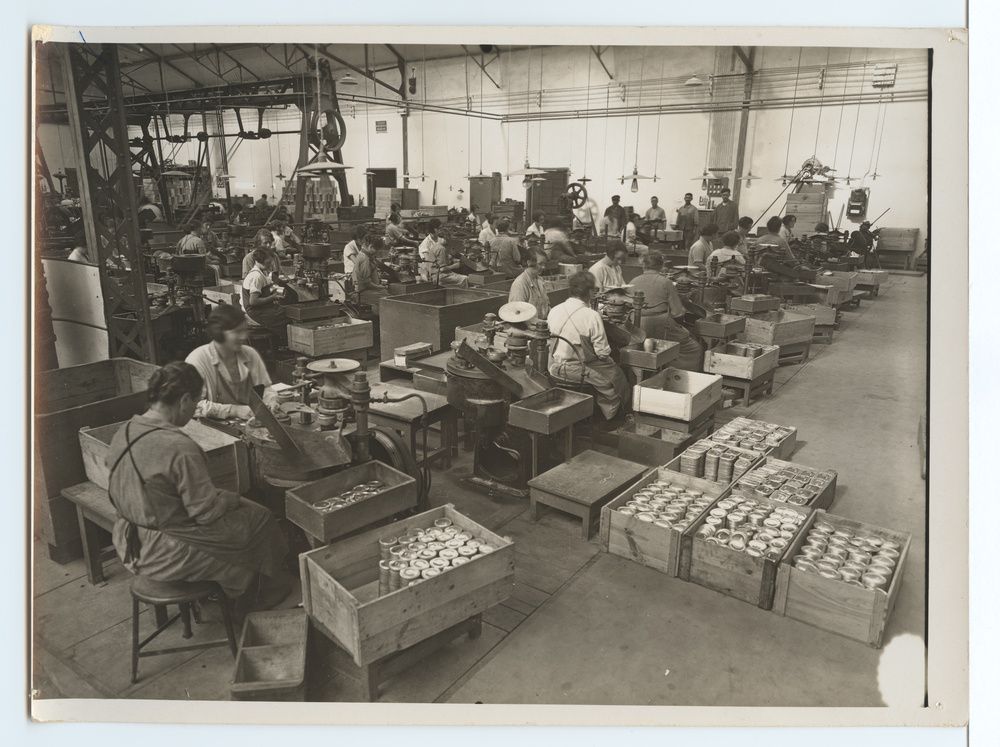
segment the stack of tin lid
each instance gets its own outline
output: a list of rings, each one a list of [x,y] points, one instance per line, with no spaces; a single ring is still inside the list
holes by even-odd
[[[686,529],[699,517],[712,501],[711,497],[705,495],[700,491],[664,480],[659,480],[638,490],[631,499],[616,510],[625,516],[634,516],[637,520],[666,528],[672,528],[682,531]]]
[[[740,417],[734,419],[711,434],[709,438],[715,442],[764,453],[778,446],[789,436],[796,432],[795,428]]]
[[[792,505],[805,506],[813,502],[836,477],[836,472],[832,470],[819,470],[786,462],[772,461],[761,465],[741,477],[734,488],[734,493],[748,497],[767,498]]]
[[[695,477],[707,479],[716,482],[728,483],[749,469],[753,460],[747,455],[707,439],[703,439],[690,446],[679,457],[680,472]]]
[[[411,529],[404,536],[380,538],[379,591],[380,596],[438,575],[450,569],[464,564],[477,557],[494,552],[493,546],[475,537],[469,532],[453,525],[450,519],[438,518],[432,527]]]
[[[826,578],[839,580],[851,585],[886,592],[896,571],[900,555],[900,544],[892,540],[883,538],[871,533],[839,528],[827,520],[817,519],[793,561],[796,568],[809,573],[814,573]]]
[[[783,506],[772,507],[751,498],[742,499],[731,495],[718,501],[697,531],[697,536],[707,542],[724,546],[754,557],[766,557],[775,561],[781,557],[805,520],[806,516],[789,507]]]
[[[336,510],[370,498],[378,494],[385,486],[383,482],[374,480],[359,485],[331,498],[323,499],[312,504],[314,509],[322,513],[330,513]]]
[[[748,342],[730,342],[726,349],[726,353],[751,358],[755,358],[765,353],[770,346],[758,343]]]

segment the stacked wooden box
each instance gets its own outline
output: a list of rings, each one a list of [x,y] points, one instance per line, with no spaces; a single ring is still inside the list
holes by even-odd
[[[375,218],[382,219],[388,217],[392,203],[399,205],[400,209],[411,210],[418,208],[419,200],[419,190],[410,188],[393,188],[377,187],[375,191]]]
[[[729,342],[706,351],[704,355],[704,369],[706,373],[716,374],[730,378],[752,381],[777,368],[780,348],[776,345],[760,345],[737,342]]]
[[[880,265],[892,269],[912,270],[917,253],[919,234],[919,228],[891,228],[887,227],[880,229],[876,247]]]
[[[814,185],[804,184],[799,187],[801,191],[790,194],[786,199],[785,214],[796,216],[797,221],[792,233],[796,236],[813,232],[815,224],[826,221],[827,209],[827,200],[826,189],[824,185]]]
[[[745,331],[742,336],[746,341],[782,347],[811,342],[813,337],[815,322],[815,317],[793,312],[779,310],[763,313],[747,318]]]
[[[291,323],[287,324],[288,348],[311,357],[323,356],[351,350],[367,349],[372,346],[374,338],[372,322],[348,317],[340,317],[335,319],[328,319]]]
[[[230,692],[233,700],[264,701],[304,701],[306,694],[306,663],[309,625],[307,615],[300,609],[248,613],[246,617],[238,650]]]

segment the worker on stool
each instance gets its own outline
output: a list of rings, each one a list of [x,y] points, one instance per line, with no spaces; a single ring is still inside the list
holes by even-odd
[[[236,306],[222,304],[214,307],[207,320],[207,328],[211,341],[193,350],[186,358],[186,363],[194,365],[204,382],[204,388],[194,416],[219,419],[238,418],[245,420],[251,419],[250,392],[256,386],[269,387],[272,382],[260,354],[247,343],[248,322],[243,311]],[[265,403],[270,398],[265,392]]]
[[[381,285],[379,278],[374,268],[373,259],[376,255],[377,251],[383,248],[384,244],[381,237],[377,236],[362,244],[360,253],[357,254],[352,275],[355,290],[359,295],[360,302],[371,305],[374,314],[378,317],[379,307],[379,299],[387,295],[387,289]]]
[[[687,313],[675,285],[664,272],[664,258],[659,252],[651,252],[642,258],[644,272],[632,281],[633,291],[642,291],[645,300],[640,323],[642,329],[648,337],[680,343],[679,357],[670,365],[676,368],[697,372],[702,371],[703,359],[703,347],[678,321]]]
[[[254,263],[253,267],[244,279],[241,290],[241,300],[247,316],[254,325],[271,328],[285,320],[285,311],[278,306],[282,294],[274,288],[270,267],[271,256],[264,249],[257,249],[250,255]]]
[[[425,262],[429,280],[442,286],[468,288],[468,277],[455,272],[461,265],[461,261],[452,261],[444,239],[435,241],[427,246]]]
[[[258,249],[263,249],[267,255],[266,271],[270,273],[280,273],[281,269],[280,264],[280,259],[277,254],[272,233],[265,229],[259,229],[254,238],[254,248],[249,251],[242,260],[242,275],[245,279],[254,267],[253,253]]]
[[[194,415],[205,384],[195,367],[187,363],[173,361],[152,374],[148,385],[149,410],[132,418],[113,436],[108,453],[108,495],[118,515],[113,531],[113,541],[119,557],[130,572],[160,582],[217,582],[228,598],[240,599],[241,610],[274,608],[289,596],[293,589],[292,578],[284,566],[288,547],[276,521],[264,507],[214,486],[203,450],[181,429]]]
[[[582,381],[596,391],[597,405],[606,420],[610,420],[623,410],[629,390],[624,373],[610,357],[611,352],[601,315],[590,306],[597,285],[593,273],[582,271],[570,277],[569,284],[570,298],[551,309],[548,316],[548,325],[552,334],[566,339],[555,339],[549,366],[550,376],[569,382]]]
[[[620,288],[625,286],[621,267],[627,256],[627,251],[624,243],[620,240],[613,239],[608,241],[606,255],[591,266],[589,271],[595,279],[597,291],[602,292],[612,288]]]
[[[537,318],[546,319],[551,307],[547,292],[542,289],[540,282],[540,266],[546,262],[547,258],[544,252],[538,252],[527,259],[524,271],[513,281],[509,293],[509,302],[517,301],[530,303],[537,311]]]

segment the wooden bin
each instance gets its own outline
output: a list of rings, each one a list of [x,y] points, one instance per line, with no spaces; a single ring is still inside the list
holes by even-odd
[[[779,309],[781,305],[781,299],[777,297],[765,294],[747,294],[739,297],[733,297],[729,299],[729,306],[730,310],[746,313],[756,313],[775,310]]]
[[[670,367],[644,380],[633,387],[633,411],[650,414],[683,421],[692,421],[714,404],[722,400],[722,376],[691,372]]]
[[[795,304],[797,305],[787,305],[786,310],[807,316],[814,316],[816,326],[827,326],[836,324],[838,311],[830,305],[824,304]]]
[[[806,508],[813,509],[828,509],[832,504],[835,498],[836,493],[837,479],[835,474],[827,483],[818,496],[805,506]],[[805,465],[801,465],[780,459],[770,454],[745,474],[748,474],[757,468],[766,464],[782,467],[788,466],[795,467],[807,467],[811,469],[818,469]]]
[[[728,493],[728,487],[714,482],[707,487],[699,485],[697,479],[687,475],[670,472],[661,467],[650,471],[626,490],[602,507],[600,519],[600,542],[606,552],[626,558],[674,577],[678,576],[682,532],[673,528],[659,527],[654,524],[640,521],[634,516],[623,515],[616,510],[633,498],[636,492],[659,480],[665,480],[699,490],[716,499]]]
[[[704,355],[704,372],[742,380],[753,380],[777,367],[780,348],[775,345],[769,345],[765,347],[761,355],[751,358],[740,354],[741,343],[727,343],[706,351]]]
[[[760,453],[772,456],[779,459],[788,459],[794,453],[797,441],[797,429],[793,428],[791,433],[789,434],[776,445],[762,449]],[[773,424],[747,418],[739,417],[730,421],[725,425],[740,424],[768,426]],[[708,437],[714,439],[714,433]],[[750,449],[754,452],[758,449]]]
[[[887,591],[871,590],[854,586],[794,568],[792,561],[804,542],[807,532],[803,532],[790,546],[790,551],[779,567],[773,610],[777,613],[867,644],[876,648],[882,647],[885,629],[897,599],[902,582],[902,573],[911,540],[911,534],[887,529],[818,511],[807,522],[807,529],[820,518],[845,531],[861,532],[892,540],[900,545],[900,553],[894,573]]]
[[[533,432],[548,435],[554,434],[592,415],[594,410],[594,398],[590,395],[554,387],[522,399],[510,405],[508,419],[509,425]]]
[[[78,433],[80,428],[119,422],[144,411],[149,406],[146,391],[149,377],[159,366],[126,358],[114,358],[103,361],[40,372],[36,375],[34,410],[33,489],[35,505],[35,526],[50,549],[53,558],[63,563],[81,555],[80,533],[74,505],[60,494],[63,489],[86,481]]]
[[[309,624],[307,615],[300,609],[248,613],[246,617],[238,650],[230,692],[233,700],[268,701],[304,701],[306,693],[306,662]]]
[[[695,534],[704,521],[707,511],[685,532],[682,540],[678,576],[683,579],[768,610],[773,607],[779,567],[806,531],[811,510],[770,501],[766,499],[759,499],[760,503],[774,507],[778,506],[789,507],[807,518],[780,558],[773,560],[763,557],[753,557],[743,552],[706,542]]]
[[[662,467],[667,479],[673,481],[682,476],[687,479],[686,484],[707,494],[712,495],[729,486],[745,473],[750,471],[761,462],[763,455],[754,451],[726,445],[725,448],[730,449],[751,460],[750,464],[745,471],[735,474],[730,482],[720,482],[683,473],[680,466],[680,459],[683,452],[680,453]],[[707,439],[700,439],[695,444],[703,441],[714,446],[721,445]]]
[[[757,317],[749,317],[746,321],[746,328],[743,338],[747,341],[770,345],[786,346],[812,341],[815,324],[815,317],[781,310],[768,312]]]
[[[287,325],[288,345],[289,349],[311,357],[330,355],[340,352],[371,348],[374,339],[372,322],[348,317],[306,322],[291,323]]]
[[[620,348],[619,353],[619,365],[638,368],[649,371],[659,371],[679,356],[680,344],[676,342],[652,338],[647,338],[646,342],[638,348]],[[652,350],[645,350],[645,344],[652,340]]]
[[[512,594],[514,579],[514,545],[456,511],[451,503],[301,555],[300,564],[304,606],[311,619],[321,631],[349,654],[358,666],[364,666],[421,642],[500,603]],[[467,564],[451,568],[440,575],[377,597],[380,551],[378,540],[396,536],[411,528],[430,527],[438,518],[448,518],[456,525],[494,546],[494,552],[477,557]]]
[[[348,468],[327,477],[291,488],[285,492],[285,510],[287,519],[301,528],[310,536],[325,543],[356,530],[363,528],[418,505],[419,492],[414,478],[377,460],[371,461]],[[377,480],[385,485],[376,495],[325,514],[314,507],[317,502],[334,497],[362,483]]]
[[[193,420],[181,428],[205,453],[209,473],[216,487],[241,494],[247,491],[250,486],[247,446],[242,440]],[[81,428],[79,432],[79,445],[83,460],[86,477],[104,490],[108,489],[110,465],[106,463],[109,447],[113,437],[127,422],[119,422],[91,428]],[[132,429],[129,434],[134,438],[143,429]]]
[[[709,315],[702,319],[695,320],[695,330],[699,335],[716,338],[731,337],[745,330],[745,317],[738,315],[715,313]]]
[[[692,434],[638,422],[624,424],[617,432],[618,438],[618,456],[623,459],[651,466],[665,465],[696,439]]]

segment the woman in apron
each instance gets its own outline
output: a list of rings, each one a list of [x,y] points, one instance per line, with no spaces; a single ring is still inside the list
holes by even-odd
[[[260,609],[274,607],[292,592],[292,578],[284,566],[288,546],[275,520],[265,508],[213,485],[204,453],[181,428],[193,417],[204,383],[194,366],[176,361],[155,372],[149,382],[150,407],[145,413],[133,417],[114,435],[108,452],[109,497],[118,515],[113,531],[114,547],[130,572],[158,581],[215,581],[229,598],[242,597],[240,605]]]
[[[240,308],[220,303],[210,314],[207,320],[207,328],[211,341],[193,350],[186,358],[186,362],[194,366],[204,381],[204,388],[194,416],[221,419],[238,418],[246,420],[252,415],[249,405],[251,390],[256,386],[270,386],[272,382],[260,354],[247,343],[247,319]],[[265,402],[270,395],[269,391],[265,396]]]
[[[261,327],[274,327],[280,325],[285,319],[284,311],[278,304],[282,297],[275,292],[269,269],[270,258],[265,250],[257,249],[252,253],[253,265],[242,282],[241,297],[244,310],[252,322]]]

